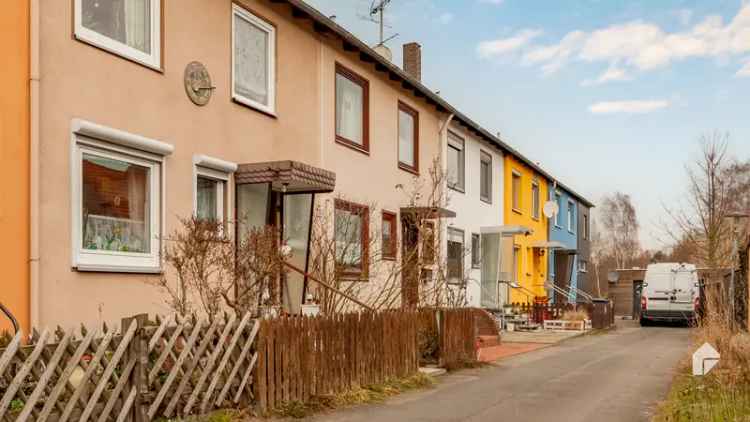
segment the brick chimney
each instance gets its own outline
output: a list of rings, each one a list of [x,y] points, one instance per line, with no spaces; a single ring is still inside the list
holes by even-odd
[[[403,45],[403,69],[405,72],[421,82],[421,45],[415,42],[411,42]]]

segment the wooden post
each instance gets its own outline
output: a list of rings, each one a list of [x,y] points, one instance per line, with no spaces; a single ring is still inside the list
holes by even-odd
[[[133,317],[122,319],[121,326],[124,333],[133,321],[137,323],[137,328],[127,351],[128,361],[134,360],[135,362],[126,391],[130,391],[134,388],[136,393],[131,412],[131,420],[135,422],[148,422],[149,418],[147,413],[148,407],[148,367],[148,339],[145,334],[144,329],[148,322],[148,314],[140,314]]]

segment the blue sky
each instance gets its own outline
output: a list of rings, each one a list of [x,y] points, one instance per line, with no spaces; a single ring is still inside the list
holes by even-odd
[[[680,0],[641,1],[607,0],[392,0],[386,14],[386,35],[400,34],[388,44],[394,53],[394,63],[401,65],[401,44],[415,40],[422,45],[424,83],[492,132],[500,132],[505,140],[573,188],[596,203],[604,194],[618,190],[633,195],[642,225],[641,241],[648,248],[660,247],[664,238],[662,222],[667,220],[663,205],[684,203],[686,163],[699,155],[698,136],[716,130],[731,133],[731,150],[739,159],[750,159],[750,0]],[[370,44],[377,43],[377,25],[361,18],[369,10],[370,0],[306,0],[327,15],[336,15],[337,22]]]

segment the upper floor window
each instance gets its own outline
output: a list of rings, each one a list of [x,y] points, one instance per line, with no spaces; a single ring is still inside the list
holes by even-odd
[[[453,189],[464,192],[465,188],[465,158],[464,139],[451,132],[448,132],[448,152],[447,156],[448,160],[448,186]]]
[[[492,203],[492,157],[487,153],[483,151],[480,151],[480,199],[488,203]]]
[[[555,226],[559,228],[563,227],[562,226],[562,213],[563,209],[562,198],[560,194],[556,192],[555,196],[555,200],[558,208],[556,215],[555,213]]]
[[[233,53],[232,96],[235,101],[258,109],[271,114],[275,113],[275,27],[264,20],[252,14],[240,6],[233,5],[233,25],[232,47]]]
[[[512,192],[512,209],[515,211],[520,212],[521,204],[521,174],[513,170],[512,175],[512,184],[511,188]]]
[[[583,239],[588,240],[589,238],[589,218],[588,214],[583,213],[583,220],[582,235]]]
[[[75,35],[78,39],[142,64],[157,69],[161,68],[161,0],[75,0],[74,7]]]
[[[403,103],[399,101],[398,106],[398,153],[399,167],[406,170],[414,172],[418,172],[418,138],[419,134],[418,125],[419,120],[417,111]]]
[[[464,270],[463,266],[464,252],[464,231],[450,227],[448,229],[447,254],[447,273],[448,283],[455,284],[463,283],[464,279]]]
[[[567,227],[569,232],[573,232],[575,229],[575,217],[576,219],[575,210],[575,203],[571,201],[568,201],[567,208],[567,212],[568,222],[567,220],[568,227]]]
[[[538,180],[534,180],[532,183],[532,216],[535,220],[540,218],[540,186]]]
[[[336,141],[364,152],[369,152],[368,120],[369,100],[369,83],[363,78],[337,63],[336,68],[335,93],[335,117]]]

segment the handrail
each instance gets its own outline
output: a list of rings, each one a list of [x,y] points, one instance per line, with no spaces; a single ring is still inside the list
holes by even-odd
[[[304,276],[326,288],[348,299],[357,304],[370,311],[374,311],[373,308],[361,302],[355,298],[319,280],[315,277],[306,272],[290,263],[284,262],[285,265],[296,272]]]
[[[15,335],[20,329],[18,322],[14,315],[10,312],[10,310],[0,302],[0,309],[7,317],[11,322],[13,326]]]
[[[551,288],[556,292],[569,298],[571,293],[574,288],[576,293],[581,295],[587,302],[591,303],[593,300],[593,296],[577,288],[578,287],[569,286],[567,291],[548,280],[545,282],[545,286]]]

